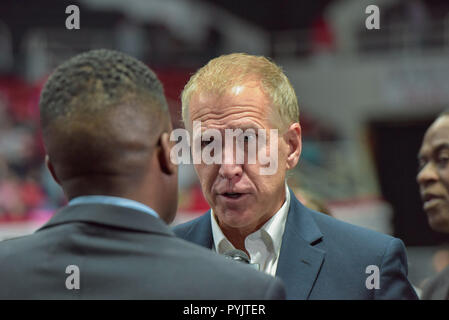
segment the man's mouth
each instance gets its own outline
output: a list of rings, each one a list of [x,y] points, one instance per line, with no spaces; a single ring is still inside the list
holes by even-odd
[[[221,195],[227,198],[236,199],[237,199],[244,195],[245,194],[239,193],[224,193]]]
[[[444,197],[436,195],[427,193],[428,194],[424,194],[423,199],[424,203],[425,202],[431,201],[435,199],[441,199]]]
[[[246,198],[249,194],[250,193],[242,192],[225,192],[223,193],[219,193],[218,195],[222,200],[233,203],[233,202],[242,200]]]
[[[423,202],[423,208],[426,210],[431,208],[439,203],[443,200],[444,200],[444,197],[442,196],[429,193],[425,194],[424,194],[422,198]]]

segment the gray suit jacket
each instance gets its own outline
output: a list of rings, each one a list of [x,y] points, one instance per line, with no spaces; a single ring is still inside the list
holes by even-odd
[[[449,267],[446,267],[445,269],[429,280],[423,288],[422,297],[423,300],[449,300]]]
[[[416,293],[407,279],[407,261],[404,245],[399,239],[340,221],[339,220],[311,210],[302,205],[290,189],[291,201],[282,242],[276,275],[284,281],[288,299],[417,299]],[[200,217],[174,228],[176,235],[184,239],[211,249],[213,241],[210,211]],[[369,266],[374,266],[378,268],[379,287],[367,287],[365,282],[371,283],[371,274],[375,277],[376,271],[370,271]]]
[[[213,299],[283,299],[286,295],[281,281],[252,269],[248,266],[217,255],[211,251],[177,238],[163,221],[143,212],[117,206],[100,204],[81,204],[67,207],[58,212],[49,222],[33,234],[0,242],[0,299]],[[66,267],[75,264],[79,269],[80,288],[69,290],[66,286],[66,280],[73,284],[74,271],[66,272]]]

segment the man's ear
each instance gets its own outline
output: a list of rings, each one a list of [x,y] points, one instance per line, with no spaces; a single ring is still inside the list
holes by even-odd
[[[45,163],[53,178],[58,185],[61,185],[60,181],[56,174],[52,163],[48,154],[47,156],[46,154],[45,159]]]
[[[302,135],[301,128],[300,124],[296,122],[296,123],[291,124],[287,131],[284,135],[284,138],[289,148],[287,156],[287,170],[294,168],[297,164],[299,160],[301,154],[302,148]]]
[[[165,133],[162,133],[159,139],[158,161],[162,172],[168,175],[170,175],[175,174],[177,169],[177,165],[171,162],[170,155],[174,142],[170,141],[170,136],[168,133],[164,132]]]

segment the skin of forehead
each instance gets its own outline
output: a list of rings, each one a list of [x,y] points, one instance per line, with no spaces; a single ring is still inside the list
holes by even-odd
[[[443,143],[449,143],[449,116],[444,116],[437,119],[431,126],[426,133],[424,139],[419,155],[424,155],[429,152],[435,147],[439,146]]]
[[[253,81],[241,85],[237,85],[228,89],[224,95],[220,96],[210,92],[204,91],[200,91],[194,94],[191,100],[193,103],[190,108],[191,113],[190,118],[192,122],[201,119],[202,123],[207,122],[218,127],[225,125],[232,126],[232,122],[236,122],[236,127],[244,120],[256,122],[259,126],[264,127],[262,121],[269,120],[270,102],[257,82]]]

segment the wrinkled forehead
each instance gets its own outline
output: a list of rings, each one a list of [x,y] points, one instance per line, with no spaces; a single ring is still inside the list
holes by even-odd
[[[257,104],[261,102],[269,103],[269,100],[265,94],[259,86],[240,85],[236,85],[229,88],[220,93],[215,92],[206,90],[198,91],[192,96],[191,105],[201,103],[201,104],[208,103],[212,103],[215,105],[223,105],[228,106],[251,103],[253,104]]]
[[[271,105],[270,100],[257,82],[246,82],[248,83],[234,85],[220,92],[205,90],[199,90],[192,95],[189,106],[189,118],[191,122],[197,119],[208,118],[217,118],[224,117],[228,114],[248,113],[254,115],[268,115],[271,111]]]
[[[435,120],[426,132],[424,136],[423,142],[420,150],[420,154],[424,154],[430,152],[435,149],[445,145],[449,145],[449,116],[442,116]]]

